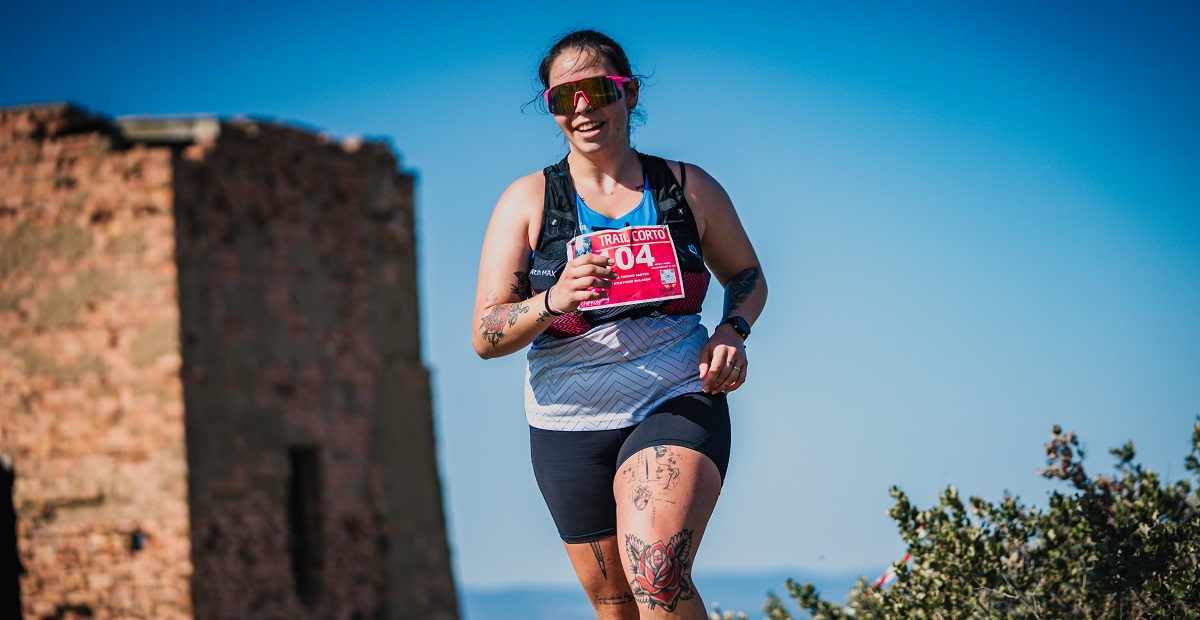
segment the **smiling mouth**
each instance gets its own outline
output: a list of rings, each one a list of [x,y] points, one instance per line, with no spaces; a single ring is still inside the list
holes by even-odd
[[[600,128],[604,123],[600,122],[596,122],[588,122],[576,127],[575,130],[583,132],[590,131]]]

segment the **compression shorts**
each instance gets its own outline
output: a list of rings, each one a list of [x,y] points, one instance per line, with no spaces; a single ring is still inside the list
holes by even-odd
[[[624,461],[647,447],[665,445],[678,446],[698,451],[713,461],[724,481],[730,456],[731,428],[726,394],[689,393],[672,398],[662,403],[637,425],[618,429],[589,431],[556,431],[530,427],[531,458],[536,479],[562,539],[568,543],[581,543],[599,540],[616,535],[616,506],[613,489],[615,475]]]

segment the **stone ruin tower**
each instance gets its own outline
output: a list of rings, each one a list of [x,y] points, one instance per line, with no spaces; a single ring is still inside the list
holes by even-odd
[[[199,118],[105,120],[66,104],[0,109],[0,618],[447,619],[458,617],[435,455],[429,375],[420,358],[412,176],[399,172],[396,158],[384,143],[349,140],[339,143],[302,129],[264,122]]]

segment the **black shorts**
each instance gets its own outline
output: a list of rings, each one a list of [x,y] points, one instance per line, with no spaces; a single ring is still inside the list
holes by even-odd
[[[693,449],[709,457],[717,467],[723,482],[727,470],[730,453],[731,431],[726,394],[693,393],[672,398],[662,404],[640,423],[628,428],[598,431],[559,431],[530,428],[531,458],[536,479],[562,539],[568,543],[581,543],[599,540],[616,534],[616,506],[613,489],[615,475],[621,463],[643,449],[657,445],[672,445]]]

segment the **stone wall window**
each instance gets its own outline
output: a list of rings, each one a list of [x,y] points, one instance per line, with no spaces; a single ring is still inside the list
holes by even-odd
[[[16,534],[16,515],[13,500],[13,491],[15,476],[10,460],[0,455],[0,617],[21,617],[20,591],[20,576],[23,572],[18,553]]]
[[[20,566],[20,556],[17,551],[17,511],[12,502],[12,488],[18,477],[13,473],[12,463],[6,454],[0,457],[0,617],[5,618],[20,618],[20,573],[24,572]]]
[[[316,600],[320,587],[320,574],[322,554],[321,530],[319,450],[312,446],[293,446],[288,448],[289,472],[287,505],[289,548],[295,591],[299,599],[306,605],[310,605]]]

